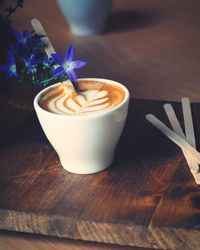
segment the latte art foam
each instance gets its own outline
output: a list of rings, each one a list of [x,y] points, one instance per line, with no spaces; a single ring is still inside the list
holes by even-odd
[[[76,93],[71,83],[72,82],[67,81],[60,84],[47,90],[42,96],[39,102],[39,105],[46,110],[58,114],[67,114],[71,115],[76,114],[87,114],[93,112],[97,112],[105,110],[113,107],[119,104],[124,99],[125,93],[121,88],[116,85],[101,82],[86,80],[80,80],[79,83],[80,92]]]

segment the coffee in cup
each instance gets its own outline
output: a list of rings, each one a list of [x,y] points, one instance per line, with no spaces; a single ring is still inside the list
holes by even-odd
[[[42,108],[50,112],[58,114],[75,115],[81,115],[88,114],[101,111],[112,108],[116,106],[124,100],[125,94],[124,90],[119,86],[100,81],[94,80],[78,80],[79,92],[77,93],[69,79],[66,81],[56,85],[44,92],[40,99],[39,104]]]

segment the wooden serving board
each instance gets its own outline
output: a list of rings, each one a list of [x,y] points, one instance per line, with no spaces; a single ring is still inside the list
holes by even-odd
[[[77,175],[69,173],[62,168],[55,152],[45,137],[40,127],[38,120],[33,112],[17,127],[7,141],[1,144],[0,151],[0,229],[51,235],[75,239],[150,248],[171,249],[200,249],[200,186],[196,185],[181,151],[177,146],[170,141],[148,122],[145,119],[145,114],[152,113],[168,124],[163,108],[163,102],[153,101],[131,100],[128,117],[125,129],[116,152],[115,163],[105,171],[91,175]],[[200,120],[200,104],[192,104],[192,108],[197,142],[199,142]],[[172,103],[181,121],[182,119],[181,103]]]

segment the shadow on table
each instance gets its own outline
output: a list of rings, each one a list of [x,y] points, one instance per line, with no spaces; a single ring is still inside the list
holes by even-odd
[[[166,17],[166,15],[157,11],[143,10],[125,10],[112,14],[108,22],[107,31],[108,32],[124,32],[132,29],[136,30],[137,29],[142,29],[159,23],[163,21]]]
[[[144,160],[151,161],[168,158],[169,157],[177,154],[178,147],[174,144],[157,129],[150,124],[145,118],[146,114],[151,113],[155,115],[161,119],[165,124],[168,124],[168,120],[165,116],[162,105],[164,103],[159,101],[154,101],[132,100],[131,98],[129,106],[129,111],[125,128],[117,148],[115,160],[116,160],[116,163],[123,164],[130,163],[133,159],[137,161]]]

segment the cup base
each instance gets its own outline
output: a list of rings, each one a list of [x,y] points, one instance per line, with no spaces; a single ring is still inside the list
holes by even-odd
[[[62,167],[67,171],[71,173],[78,174],[92,174],[100,172],[106,169],[112,164],[113,160],[113,158],[112,158],[108,160],[103,162],[104,163],[87,163],[73,162],[65,161],[61,159],[60,160]]]

